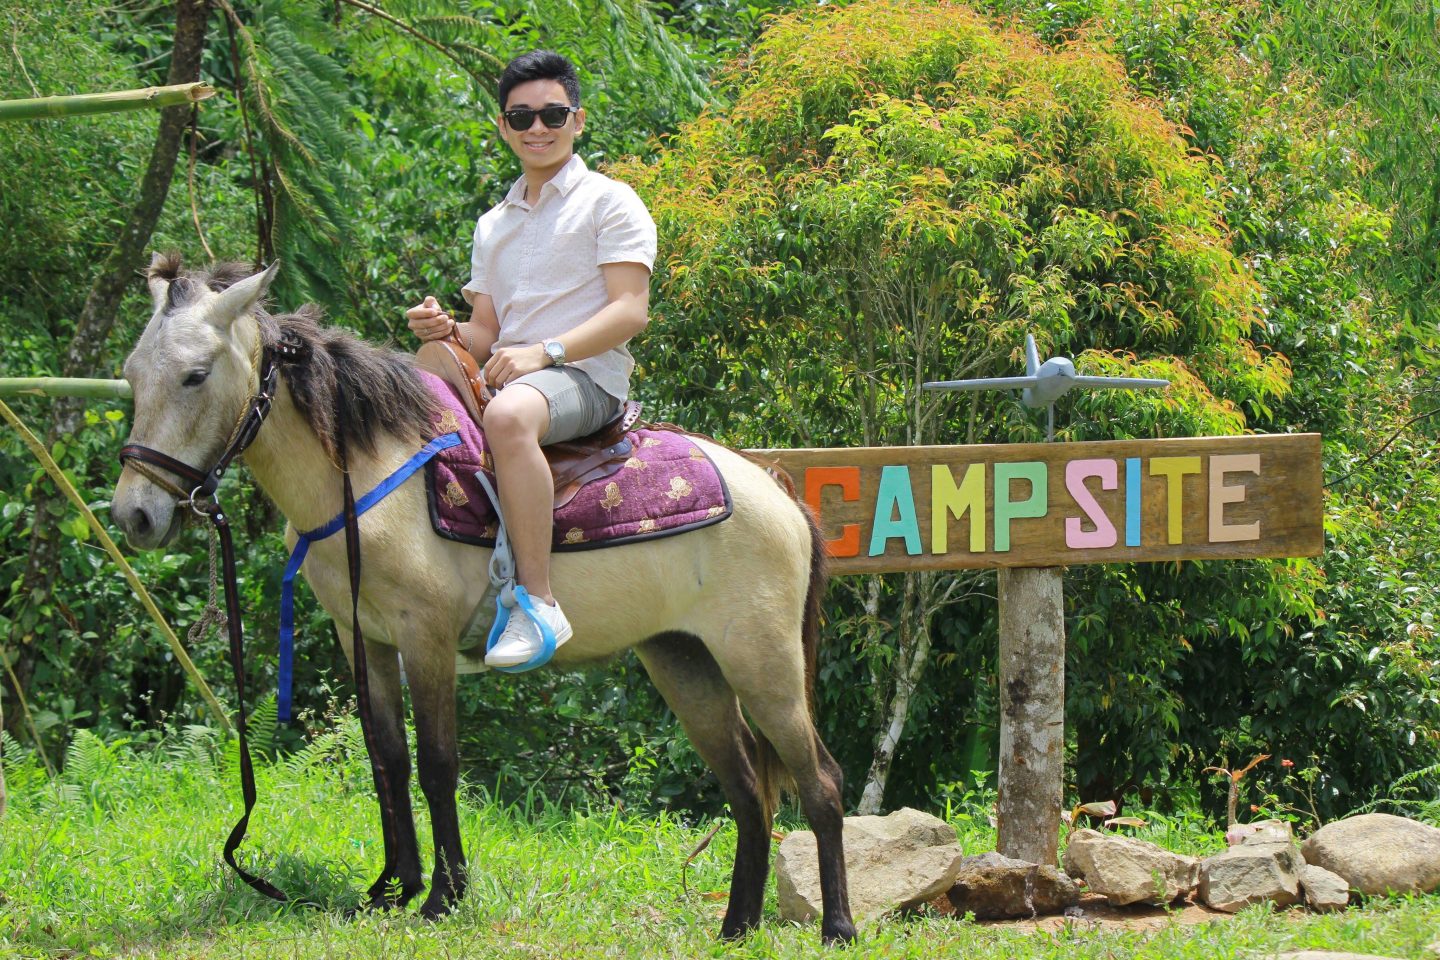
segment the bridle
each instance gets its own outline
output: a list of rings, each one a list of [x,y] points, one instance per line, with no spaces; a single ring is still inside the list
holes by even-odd
[[[244,814],[230,832],[223,849],[223,858],[250,887],[273,900],[288,901],[288,897],[270,882],[239,867],[234,855],[246,833],[257,795],[247,732],[242,622],[233,543],[227,516],[215,496],[225,471],[255,440],[273,406],[282,365],[304,363],[311,355],[310,345],[283,333],[260,351],[259,384],[236,423],[225,448],[214,466],[204,471],[142,444],[126,444],[118,454],[123,467],[132,467],[212,523],[220,543],[231,662],[238,703],[237,723]],[[380,800],[385,837],[392,836],[397,814],[391,801],[388,775],[379,751],[371,714],[365,649],[359,623],[360,550],[358,520],[345,450],[343,398],[337,384],[336,403],[337,442],[343,485],[343,509],[351,599],[353,653],[357,690],[357,706]],[[393,872],[395,854],[387,842],[385,867],[378,882],[368,891],[372,897],[383,892],[383,881]],[[187,490],[152,469],[157,467],[174,475],[191,488]]]
[[[233,461],[253,443],[272,408],[282,365],[302,362],[309,357],[309,345],[283,335],[274,343],[265,345],[261,350],[259,385],[232,430],[228,443],[216,463],[207,470],[201,470],[150,447],[134,443],[124,445],[118,454],[122,467],[129,466],[177,498],[180,505],[190,506],[197,514],[214,518],[221,509],[214,497],[225,472]],[[178,485],[152,469],[156,467],[178,476],[185,486]]]

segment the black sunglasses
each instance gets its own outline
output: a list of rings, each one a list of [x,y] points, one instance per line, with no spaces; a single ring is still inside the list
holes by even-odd
[[[562,127],[571,113],[577,112],[579,108],[567,106],[553,105],[538,109],[520,108],[504,111],[503,116],[513,132],[523,132],[530,129],[537,114],[546,128],[555,129]]]

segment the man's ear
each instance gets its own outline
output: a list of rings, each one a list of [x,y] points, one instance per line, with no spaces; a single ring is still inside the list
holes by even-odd
[[[576,135],[577,137],[582,134],[586,117],[586,111],[582,106],[574,115],[575,119]]]
[[[279,269],[280,261],[276,260],[266,269],[234,284],[224,290],[210,303],[207,315],[208,322],[220,327],[228,327],[239,317],[250,312],[267,290]]]

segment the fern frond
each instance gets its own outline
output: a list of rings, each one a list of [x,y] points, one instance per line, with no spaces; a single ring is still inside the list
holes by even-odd
[[[278,702],[276,694],[272,693],[261,700],[254,709],[250,717],[248,730],[252,749],[255,753],[268,759],[273,758],[278,717]]]
[[[88,729],[81,728],[76,730],[67,749],[62,777],[65,781],[78,785],[88,785],[104,774],[108,769],[111,753],[104,741]]]

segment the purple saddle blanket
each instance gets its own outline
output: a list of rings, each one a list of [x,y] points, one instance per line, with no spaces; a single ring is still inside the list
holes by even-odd
[[[733,509],[728,488],[708,455],[686,435],[670,431],[641,428],[625,435],[631,445],[630,458],[617,473],[587,483],[554,516],[553,550],[564,551],[610,546],[682,533],[717,523],[729,517]],[[420,374],[440,402],[435,434],[457,433],[463,443],[439,452],[425,467],[427,497],[432,525],[439,536],[464,543],[493,547],[498,528],[496,514],[475,473],[482,469],[494,485],[493,461],[484,437],[449,384],[424,370]]]

